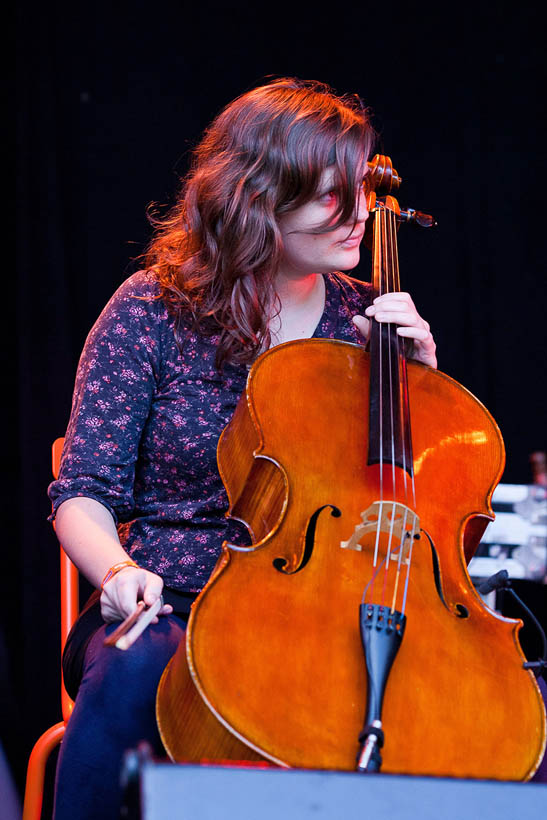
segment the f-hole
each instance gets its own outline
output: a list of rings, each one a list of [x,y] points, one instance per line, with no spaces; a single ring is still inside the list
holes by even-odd
[[[433,572],[437,593],[444,606],[458,618],[465,619],[469,617],[469,610],[465,605],[458,603],[455,604],[453,610],[449,607],[444,597],[442,586],[439,560],[438,555],[431,536],[426,530],[422,529],[421,532],[425,534],[430,544],[432,558]]]
[[[327,504],[319,508],[313,513],[308,522],[305,537],[304,548],[300,563],[293,569],[287,569],[288,560],[280,557],[274,559],[272,563],[275,569],[285,574],[294,574],[302,570],[307,564],[311,558],[315,543],[315,534],[318,519],[323,510],[330,509],[332,517],[341,517],[341,511],[334,505]]]

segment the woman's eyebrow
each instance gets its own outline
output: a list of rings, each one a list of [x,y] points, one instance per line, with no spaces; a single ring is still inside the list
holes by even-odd
[[[329,185],[323,186],[319,188],[317,194],[318,196],[322,196],[333,191],[336,186],[331,182]]]

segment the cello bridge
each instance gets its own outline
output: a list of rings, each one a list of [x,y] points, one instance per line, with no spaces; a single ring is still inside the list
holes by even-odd
[[[406,561],[413,539],[418,536],[420,528],[419,518],[413,510],[401,503],[393,501],[375,501],[366,510],[361,513],[361,523],[356,525],[354,532],[348,540],[340,543],[341,548],[362,551],[363,547],[361,541],[365,535],[384,533],[389,536],[390,541],[396,540],[403,548],[402,560]],[[391,554],[393,559],[399,560],[398,549]]]

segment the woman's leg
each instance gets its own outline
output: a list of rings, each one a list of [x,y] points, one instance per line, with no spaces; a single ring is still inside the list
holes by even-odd
[[[158,755],[164,754],[155,720],[155,700],[157,687],[163,670],[184,636],[185,622],[172,615],[160,618],[159,623],[149,627],[126,652],[103,646],[104,637],[115,628],[116,624],[104,626],[94,635],[86,651],[84,674],[61,747],[57,769],[54,820],[76,820],[120,818],[120,767],[124,751],[135,746],[142,740],[147,740]]]

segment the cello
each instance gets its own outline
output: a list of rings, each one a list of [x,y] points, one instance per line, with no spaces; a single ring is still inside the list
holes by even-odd
[[[245,392],[218,443],[218,463],[230,503],[228,515],[246,524],[252,543],[246,548],[225,543],[215,570],[193,606],[185,639],[165,670],[158,689],[157,715],[160,734],[170,757],[177,762],[210,759],[262,761],[281,766],[479,778],[525,780],[532,776],[545,750],[545,710],[535,678],[528,668],[517,637],[521,621],[507,619],[487,608],[471,583],[466,566],[492,514],[490,499],[504,467],[503,440],[495,422],[482,403],[449,376],[406,358],[405,345],[393,326],[371,322],[370,352],[360,345],[323,338],[288,342],[263,353],[251,367]],[[369,165],[372,184],[367,203],[372,219],[373,295],[400,290],[396,230],[403,219],[428,224],[425,214],[401,210],[392,193],[401,182],[389,159],[376,156]]]

